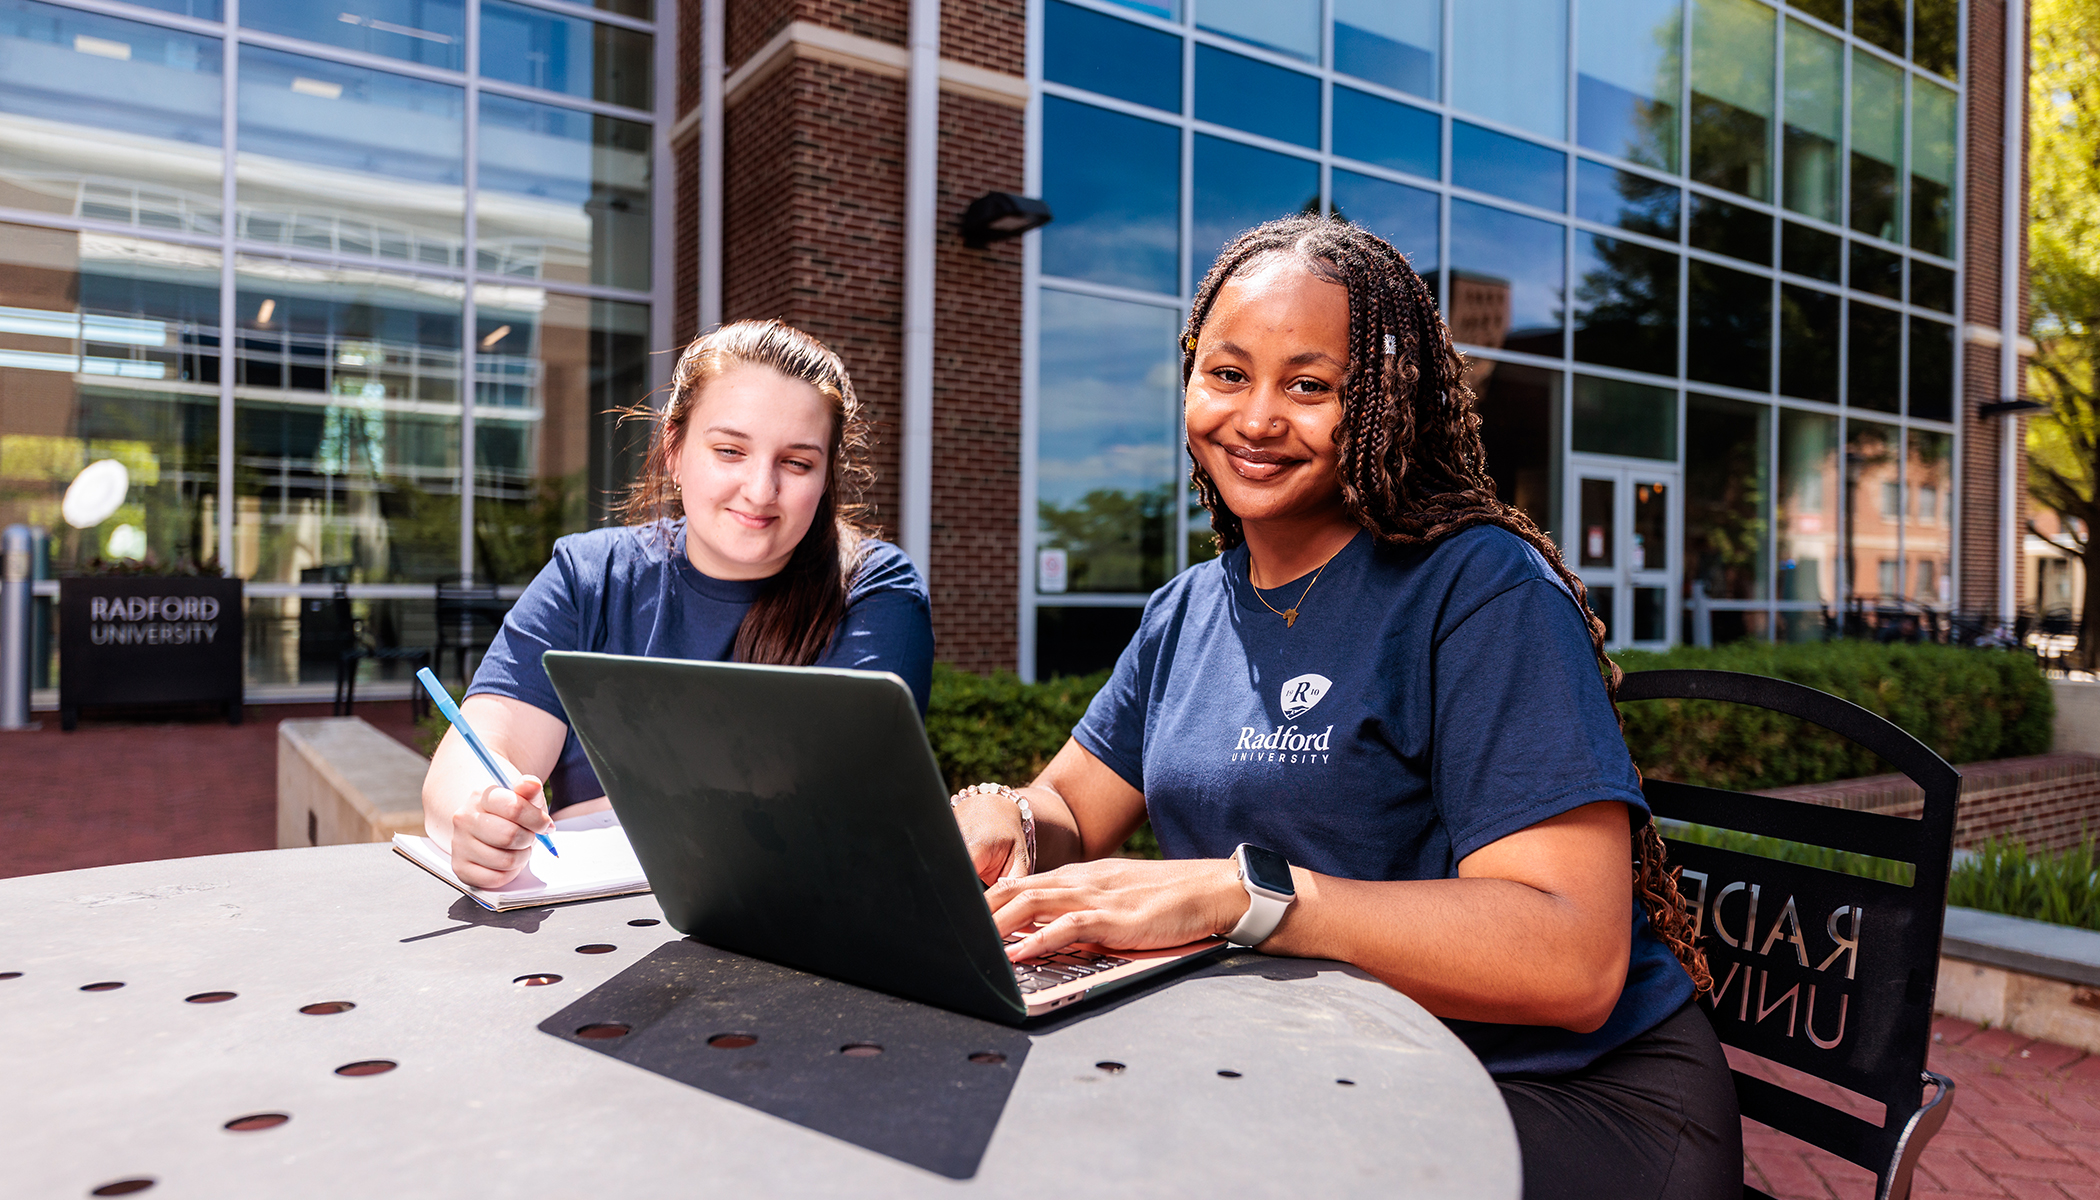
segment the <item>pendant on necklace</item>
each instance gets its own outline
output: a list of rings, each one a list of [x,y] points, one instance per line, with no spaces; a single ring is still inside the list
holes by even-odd
[[[1282,615],[1285,617],[1287,629],[1293,627],[1298,613],[1296,607],[1285,609]]]

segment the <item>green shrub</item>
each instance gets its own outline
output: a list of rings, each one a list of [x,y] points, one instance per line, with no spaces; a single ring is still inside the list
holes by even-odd
[[[2093,843],[2089,837],[2064,853],[2030,853],[2023,843],[2006,838],[1992,838],[1956,864],[1950,878],[1948,904],[2100,931],[2100,885]]]
[[[1678,668],[1729,670],[1788,679],[1845,698],[1907,730],[1953,764],[2042,753],[2049,749],[2055,707],[2048,683],[2031,658],[2023,654],[1945,646],[1834,642],[1795,644],[1740,642],[1709,649],[1679,648],[1664,652],[1625,651],[1614,656],[1626,672]],[[1670,700],[1622,704],[1627,741],[1637,763],[1648,776],[1736,790],[1767,789],[1883,773],[1892,769],[1869,751],[1815,725],[1743,705]]]
[[[1809,844],[1661,818],[1656,821],[1662,833],[1669,838],[1896,884],[1910,886],[1914,877],[1913,864]]]

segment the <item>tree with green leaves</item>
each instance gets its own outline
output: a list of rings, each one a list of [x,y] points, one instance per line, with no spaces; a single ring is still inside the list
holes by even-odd
[[[2079,657],[2088,668],[2100,659],[2100,515],[2100,361],[2100,7],[2087,0],[2035,0],[2030,85],[2030,217],[2029,241],[2032,332],[2041,349],[2030,365],[2030,388],[2050,411],[2029,424],[2029,490],[2037,502],[2069,518],[2066,533],[2054,543],[2083,560],[2085,581]]]

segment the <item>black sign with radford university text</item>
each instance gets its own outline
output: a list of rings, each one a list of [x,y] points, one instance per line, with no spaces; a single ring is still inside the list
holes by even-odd
[[[240,723],[243,694],[243,621],[241,580],[218,577],[79,577],[60,580],[60,702],[62,727],[73,730],[82,706],[223,703],[229,723]]]

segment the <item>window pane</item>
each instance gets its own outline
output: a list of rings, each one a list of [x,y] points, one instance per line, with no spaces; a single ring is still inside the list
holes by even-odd
[[[1406,256],[1416,272],[1432,282],[1441,262],[1438,252],[1438,197],[1432,192],[1337,169],[1332,174],[1332,211],[1335,216],[1351,220],[1385,239]]]
[[[1110,670],[1124,648],[1136,635],[1144,609],[1139,604],[1125,606],[1037,607],[1036,676],[1040,681],[1065,676],[1079,676]]]
[[[1678,306],[1678,254],[1599,234],[1576,234],[1574,358],[1581,361],[1664,375],[1676,375]]]
[[[1617,527],[1616,480],[1584,477],[1579,483],[1580,529],[1581,544],[1578,548],[1578,566],[1611,568],[1616,562],[1615,532]],[[1592,610],[1609,623],[1611,614],[1610,589],[1591,589]]]
[[[464,69],[465,10],[462,0],[358,0],[355,11],[346,11],[340,0],[271,0],[241,5],[240,23],[243,27],[451,70]]]
[[[1691,203],[1689,243],[1696,248],[1764,265],[1770,265],[1772,253],[1772,217],[1753,209],[1694,194]]]
[[[1921,317],[1911,317],[1910,323],[1909,370],[1908,374],[1909,416],[1945,421],[1952,419],[1953,405],[1955,331],[1951,325]]]
[[[1694,582],[1704,582],[1710,599],[1764,599],[1767,595],[1767,512],[1770,405],[1694,394],[1686,400],[1686,444],[1697,449],[1687,455],[1685,481],[1685,550],[1687,566],[1682,582],[1688,597]]]
[[[481,101],[479,191],[477,197],[479,269],[516,277],[582,282],[645,290],[650,286],[650,126],[484,92]]]
[[[459,555],[459,403],[462,287],[457,282],[246,256],[237,263],[239,330],[236,421],[236,572],[248,580],[296,583],[311,569],[348,582],[428,581],[457,574]]]
[[[1208,270],[1219,251],[1237,235],[1268,220],[1300,213],[1318,213],[1320,202],[1317,163],[1205,135],[1195,138],[1194,206],[1192,236],[1191,288]]]
[[[1902,72],[1874,56],[1857,50],[1853,51],[1851,177],[1852,194],[1850,220],[1851,228],[1890,241],[1901,241],[1901,215],[1897,199],[1897,184],[1903,137]]]
[[[1179,239],[1180,138],[1174,127],[1048,96],[1043,101],[1044,198],[1057,218],[1041,232],[1041,270],[1047,273],[1174,295]]]
[[[1843,130],[1843,50],[1840,41],[1795,20],[1786,25],[1785,158],[1784,204],[1787,208],[1833,223],[1840,220],[1839,148]]]
[[[222,42],[134,22],[22,0],[0,0],[0,206],[115,221],[143,227],[217,235],[221,219]]]
[[[1694,0],[1692,50],[1692,116],[1690,171],[1695,180],[1757,199],[1770,200],[1770,146],[1775,87],[1774,10],[1754,0]]]
[[[1108,3],[1178,23],[1181,18],[1181,6],[1178,0],[1159,0],[1155,3],[1150,0],[1105,0]]]
[[[130,0],[144,7],[210,21],[222,20],[223,12],[220,0]]]
[[[1835,284],[1840,282],[1843,247],[1842,239],[1830,233],[1788,221],[1783,222],[1781,256],[1782,268],[1786,271]]]
[[[0,524],[30,523],[51,529],[53,567],[66,574],[97,560],[141,558],[156,564],[205,563],[216,557],[218,322],[219,255],[212,251],[110,235],[0,224]],[[88,464],[107,458],[125,465],[130,487],[118,509],[91,529],[75,529],[60,518],[60,504],[70,482]]]
[[[1436,114],[1337,85],[1332,89],[1332,143],[1333,153],[1434,180],[1440,177],[1441,122]]]
[[[1836,595],[1834,546],[1837,532],[1837,418],[1782,408],[1779,429],[1779,482],[1776,517],[1778,572],[1777,600],[1827,603]]]
[[[499,583],[528,583],[550,559],[554,538],[609,522],[608,502],[632,483],[646,449],[647,429],[640,421],[620,426],[612,412],[642,402],[648,390],[648,306],[547,293],[534,287],[477,287],[475,546],[478,572]]]
[[[1579,158],[1576,165],[1576,215],[1583,219],[1671,240],[1678,239],[1681,189],[1634,173],[1623,171]]]
[[[484,76],[516,84],[550,90],[644,110],[654,109],[652,68],[653,38],[645,33],[496,0],[482,0],[480,71]]]
[[[1687,319],[1686,375],[1693,380],[1767,392],[1771,376],[1771,279],[1693,259],[1688,265],[1689,301]]]
[[[1573,392],[1571,443],[1573,451],[1671,461],[1677,460],[1677,395],[1672,389],[1577,374]]]
[[[1676,170],[1682,0],[1584,0],[1578,39],[1577,142],[1587,148],[1668,171]]]
[[[1884,499],[1892,493],[1900,497],[1899,476],[1900,431],[1896,427],[1852,419],[1846,426],[1846,509],[1848,516],[1842,542],[1848,597],[1872,601],[1877,594],[1900,593],[1899,529],[1900,505],[1893,508]]]
[[[1195,108],[1198,119],[1315,149],[1319,146],[1320,96],[1317,78],[1201,44],[1195,48],[1196,93]]]
[[[1943,610],[1952,606],[1950,509],[1948,505],[1954,487],[1951,434],[1913,428],[1907,432],[1906,461],[1906,484],[1910,500],[1905,517],[1904,557],[1908,564],[1909,598],[1920,605]]]
[[[1452,132],[1453,184],[1554,211],[1565,211],[1566,154],[1520,139],[1455,120]]]
[[[459,87],[246,45],[240,50],[238,188],[242,238],[348,255],[368,255],[461,267],[464,93]]]
[[[1853,0],[1852,29],[1855,35],[1900,57],[1905,52],[1905,0]]]
[[[1910,265],[1910,303],[1951,314],[1954,306],[1954,273],[1950,270],[1913,259]]]
[[[1555,140],[1566,137],[1567,6],[1564,0],[1467,0],[1454,6],[1452,102],[1457,108]],[[1512,80],[1524,80],[1524,86],[1511,86]]]
[[[1898,255],[1866,244],[1854,242],[1850,247],[1850,285],[1855,289],[1892,299],[1900,299],[1902,292],[1902,258]]]
[[[1038,479],[1038,548],[1066,553],[1067,590],[1079,593],[1145,593],[1161,585],[1174,572],[1176,512],[1181,489],[1180,360],[1175,347],[1180,324],[1176,310],[1046,290],[1042,291]]]
[[[1318,63],[1320,43],[1320,0],[1202,0],[1195,13],[1198,28],[1221,34],[1311,63]]]
[[[1811,288],[1782,283],[1780,306],[1780,392],[1790,396],[1836,404],[1839,398],[1839,351],[1840,301],[1837,296]]]
[[[1917,79],[1912,92],[1913,113],[1911,195],[1911,246],[1949,258],[1953,253],[1952,196],[1955,167],[1955,92]]]
[[[1498,498],[1521,509],[1540,528],[1558,536],[1561,487],[1561,373],[1533,367],[1475,358],[1467,375],[1482,420],[1481,435]]]
[[[1179,37],[1054,0],[1045,6],[1044,77],[1049,80],[1178,113],[1182,106],[1182,42]]]
[[[1912,59],[1916,64],[1951,80],[1957,77],[1958,17],[1957,0],[1913,0]]]
[[[1418,96],[1434,99],[1438,96],[1438,55],[1441,42],[1441,4],[1434,0],[1333,0],[1335,70]]]
[[[1563,226],[1454,198],[1450,211],[1452,280],[1448,315],[1455,335],[1472,344],[1559,357],[1563,354],[1562,317],[1565,258]]]
[[[1851,300],[1848,304],[1848,345],[1847,404],[1887,412],[1899,411],[1900,352],[1902,317],[1899,313],[1871,304]]]

